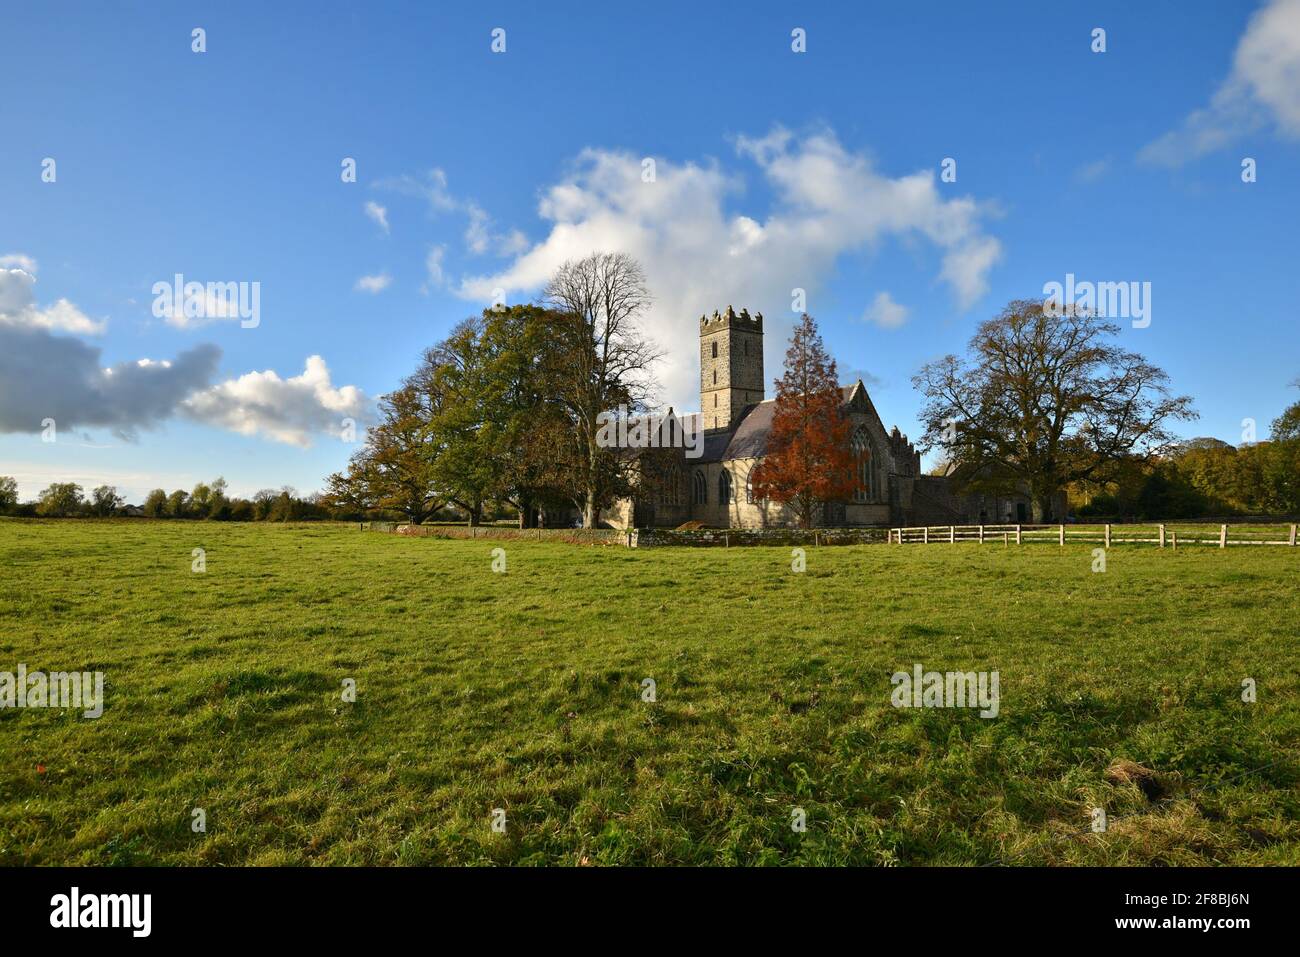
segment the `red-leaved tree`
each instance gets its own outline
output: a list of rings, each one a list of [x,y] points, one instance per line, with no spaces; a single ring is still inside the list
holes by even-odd
[[[756,497],[791,506],[803,528],[811,527],[817,514],[826,503],[847,500],[854,490],[853,461],[849,446],[850,422],[843,411],[835,361],[827,355],[814,319],[805,313],[794,331],[785,359],[783,377],[778,381],[773,421],[764,458],[754,469],[753,486]]]

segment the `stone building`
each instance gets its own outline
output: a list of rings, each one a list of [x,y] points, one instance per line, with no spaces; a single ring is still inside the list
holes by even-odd
[[[664,420],[661,447],[637,453],[638,495],[616,502],[602,517],[616,527],[673,527],[692,520],[714,527],[761,528],[796,524],[792,509],[755,498],[750,473],[766,452],[776,400],[765,398],[762,315],[728,309],[699,319],[700,412],[678,417],[671,409]],[[827,505],[821,524],[835,526],[967,524],[1023,521],[1027,502],[1022,496],[1003,498],[956,494],[948,477],[922,475],[919,453],[896,426],[887,431],[862,381],[841,387],[842,407],[851,421],[850,440],[857,486],[849,501]],[[692,458],[672,440],[675,428],[702,432],[701,454]]]

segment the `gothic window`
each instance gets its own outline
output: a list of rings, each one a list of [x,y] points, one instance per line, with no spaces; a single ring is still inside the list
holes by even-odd
[[[693,490],[694,494],[693,498],[694,504],[701,505],[707,504],[707,482],[703,470],[697,470],[694,472],[693,485]]]
[[[726,505],[732,503],[732,486],[730,474],[724,468],[719,475],[718,492],[719,504]]]
[[[878,500],[877,460],[874,451],[874,445],[866,428],[859,426],[852,435],[851,446],[854,458],[856,485],[853,497],[855,502],[862,503]]]
[[[683,482],[681,470],[674,464],[668,468],[661,477],[658,500],[659,504],[671,506],[681,506],[683,497]]]
[[[752,466],[746,474],[745,487],[745,500],[747,504],[754,504],[755,500],[753,486],[753,468]]]

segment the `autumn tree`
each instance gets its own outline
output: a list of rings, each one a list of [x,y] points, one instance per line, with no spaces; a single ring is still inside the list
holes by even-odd
[[[940,449],[967,487],[1004,491],[1026,489],[1032,501],[1034,523],[1055,520],[1054,504],[1063,490],[1075,483],[1105,483],[1124,463],[1153,461],[1174,446],[1175,438],[1168,428],[1172,421],[1196,419],[1189,397],[1169,394],[1167,373],[1112,341],[1119,327],[1088,312],[1068,307],[1047,308],[1040,300],[1012,301],[998,316],[982,323],[969,343],[969,358],[948,355],[923,367],[912,380],[927,400],[920,417],[926,429],[921,445],[925,450]]]
[[[426,450],[428,413],[418,389],[408,383],[379,400],[379,421],[368,430],[365,446],[354,454],[345,473],[336,473],[327,480],[330,501],[364,503],[366,508],[385,508],[403,512],[411,523],[420,524],[446,501],[437,487],[432,456]],[[276,520],[278,498],[271,503],[268,519]]]
[[[850,421],[843,412],[836,363],[827,355],[814,319],[805,313],[796,327],[785,357],[783,375],[777,382],[773,419],[764,457],[752,472],[754,495],[792,507],[802,528],[811,528],[825,504],[848,499],[854,490],[853,461],[849,446]]]

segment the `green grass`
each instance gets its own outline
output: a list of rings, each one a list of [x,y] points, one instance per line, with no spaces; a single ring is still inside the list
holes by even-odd
[[[791,573],[789,548],[631,550],[541,543],[410,539],[331,526],[0,520],[0,670],[104,670],[107,708],[98,721],[56,710],[0,709],[0,864],[1244,864],[1300,864],[1300,639],[1297,627],[1300,548],[1112,549],[1105,574],[1092,573],[1092,546],[868,546],[809,549],[805,574]],[[889,676],[918,662],[930,669],[1000,672],[1001,715],[986,721],[970,710],[892,709]],[[1154,772],[1145,790],[1105,772],[1124,759]],[[1109,831],[1089,833],[1089,810],[1107,808]],[[505,544],[508,573],[491,572],[491,549]],[[192,548],[207,549],[207,573],[190,572]],[[1258,702],[1240,701],[1244,677],[1258,681]],[[190,831],[194,807],[206,809],[207,833]],[[490,829],[494,807],[507,809],[506,834]],[[657,703],[640,700],[644,677],[657,681]],[[356,704],[340,700],[343,679],[357,680]],[[807,832],[791,830],[793,807],[807,810]]]

